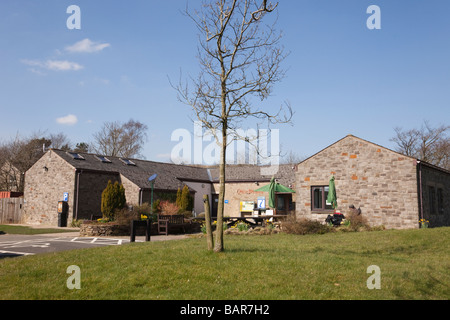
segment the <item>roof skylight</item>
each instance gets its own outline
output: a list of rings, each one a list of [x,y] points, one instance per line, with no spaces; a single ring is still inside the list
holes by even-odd
[[[136,164],[132,161],[128,159],[124,158],[119,158],[121,161],[127,165],[136,166]]]
[[[85,160],[85,158],[79,154],[75,152],[67,152],[67,154],[69,154],[73,159],[78,160]]]
[[[111,163],[113,162],[104,156],[96,155],[95,154],[95,158],[104,163]]]

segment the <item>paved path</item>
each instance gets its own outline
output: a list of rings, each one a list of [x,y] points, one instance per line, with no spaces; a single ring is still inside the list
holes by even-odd
[[[96,247],[110,245],[120,245],[130,243],[130,237],[79,237],[79,232],[69,232],[67,233],[60,233],[32,235],[4,234],[0,235],[0,258],[23,256],[24,255],[33,255],[41,253]],[[162,236],[159,235],[155,236],[151,236],[151,241],[165,241],[169,240],[182,239],[188,237],[185,235],[176,235]],[[136,236],[136,242],[145,242],[145,236],[140,237]]]

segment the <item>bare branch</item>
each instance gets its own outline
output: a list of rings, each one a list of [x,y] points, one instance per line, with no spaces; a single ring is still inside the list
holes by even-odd
[[[259,20],[265,12],[271,12],[278,6],[278,2],[276,5],[269,4],[269,7],[267,7],[267,0],[263,0],[263,3],[261,8],[256,11],[252,13],[252,18],[255,20]]]

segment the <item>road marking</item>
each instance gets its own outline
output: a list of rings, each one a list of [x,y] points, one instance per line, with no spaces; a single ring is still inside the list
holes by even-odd
[[[0,250],[0,254],[10,254],[25,255],[34,255],[34,253],[26,253],[22,252],[8,251]]]

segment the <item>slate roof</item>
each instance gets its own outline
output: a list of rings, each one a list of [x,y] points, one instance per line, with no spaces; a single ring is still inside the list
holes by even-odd
[[[105,157],[111,162],[102,162],[95,154],[87,153],[77,153],[85,160],[75,159],[70,153],[57,149],[50,149],[76,169],[103,172],[108,172],[112,174],[121,174],[139,187],[145,189],[151,188],[151,184],[147,179],[152,175],[156,173],[158,176],[155,181],[154,188],[162,190],[176,190],[181,187],[183,181],[206,182],[204,183],[219,182],[219,170],[218,166],[204,166],[182,165],[158,162],[136,159],[129,159],[136,165],[127,165],[118,157]],[[269,182],[272,176],[265,176],[261,175],[261,167],[253,165],[228,165],[226,169],[226,182]],[[293,165],[280,165],[277,173],[274,175],[278,182],[286,186],[288,186],[295,183],[295,170]]]
[[[121,161],[119,157],[113,157],[107,156],[106,158],[110,160],[110,163],[105,163],[99,160],[95,154],[85,153],[77,153],[85,159],[83,160],[74,159],[69,153],[61,150],[51,149],[58,155],[75,168],[81,170],[87,170],[103,172],[109,172],[113,174],[121,174],[139,187],[144,189],[151,188],[151,184],[147,179],[152,175],[156,173],[158,176],[155,181],[154,189],[175,190],[182,186],[181,180],[190,181],[203,181],[208,182],[210,181],[207,169],[198,167],[157,162],[135,159],[130,159],[135,165],[128,165]]]
[[[227,165],[225,172],[226,181],[231,182],[270,182],[272,175],[261,175],[261,166],[251,165],[248,164],[244,165]],[[278,182],[286,186],[293,185],[295,182],[295,166],[291,164],[282,164],[284,165],[279,165],[277,173],[273,175]],[[210,169],[213,182],[219,182],[219,167],[215,167]]]

